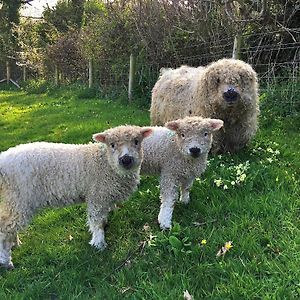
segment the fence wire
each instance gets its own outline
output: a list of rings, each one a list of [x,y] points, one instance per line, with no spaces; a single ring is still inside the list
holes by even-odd
[[[274,101],[274,105],[282,107],[285,113],[294,113],[300,111],[300,33],[300,28],[294,28],[288,32],[281,30],[269,32],[251,34],[243,36],[244,44],[240,50],[241,59],[251,64],[258,74],[260,86],[260,94],[268,93]],[[159,62],[155,61],[147,62],[147,53],[137,57],[137,61],[135,83],[135,89],[139,97],[145,97],[150,101],[151,91],[158,77],[160,68],[165,67],[170,67],[174,68],[183,65],[197,66],[204,65],[222,58],[232,56],[233,43],[233,39],[225,38],[217,41],[203,42],[196,44],[189,45],[180,49],[174,49],[174,53],[169,55],[168,59]],[[126,61],[115,63],[113,59],[107,60],[101,60],[94,68],[94,85],[103,90],[110,89],[114,89],[125,93],[127,89],[129,70],[129,55]],[[53,81],[54,73],[41,74],[28,70],[27,75],[27,79],[38,79],[43,78],[49,81]],[[22,70],[13,60],[12,65],[12,77],[16,82],[22,83]],[[88,77],[88,70],[87,68],[84,75],[79,75],[76,80],[87,85]],[[5,63],[0,63],[0,80],[6,76]],[[68,79],[68,73],[61,76],[65,83],[70,82]],[[288,35],[290,39],[283,38]]]

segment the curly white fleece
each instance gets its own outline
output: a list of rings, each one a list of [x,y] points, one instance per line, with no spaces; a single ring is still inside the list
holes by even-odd
[[[140,145],[135,145],[136,141],[141,142],[144,137],[140,127],[134,126],[122,126],[105,131],[105,136],[108,143],[115,142],[117,148],[125,147],[135,160],[135,166],[129,170],[120,172],[121,166],[117,167],[118,157],[115,157],[118,149],[112,149],[109,144],[96,144],[79,145],[38,142],[16,146],[0,154],[0,263],[7,267],[13,267],[11,259],[11,248],[15,242],[18,231],[29,223],[34,213],[39,209],[47,206],[56,207],[69,205],[74,203],[87,202],[88,218],[88,223],[92,236],[91,244],[100,249],[104,248],[106,244],[104,237],[104,227],[108,213],[114,207],[116,202],[126,199],[137,187],[140,178],[139,174],[142,155]],[[112,163],[113,159],[117,163]]]
[[[143,157],[141,172],[142,175],[160,175],[160,189],[161,205],[158,220],[161,228],[166,229],[171,227],[172,215],[175,202],[178,196],[178,186],[181,190],[180,201],[187,204],[190,201],[189,192],[195,178],[203,173],[206,169],[208,153],[210,151],[212,143],[212,133],[223,126],[223,121],[215,119],[204,119],[200,117],[186,117],[186,118],[166,123],[166,127],[173,128],[173,130],[163,127],[151,127],[153,134],[142,141]],[[191,157],[190,149],[194,148],[199,148],[201,154],[197,157]]]
[[[244,147],[255,134],[257,130],[257,120],[259,112],[258,100],[258,91],[257,74],[250,65],[240,60],[228,59],[221,59],[204,67],[200,67],[196,68],[185,66],[175,69],[163,69],[158,80],[152,90],[152,99],[150,112],[152,125],[157,125],[162,126],[165,122],[189,116],[201,116],[207,118],[216,118],[224,121],[224,129],[214,135],[213,152],[235,152]],[[230,105],[224,101],[223,96],[224,91],[233,87],[238,92],[239,98],[234,104]]]

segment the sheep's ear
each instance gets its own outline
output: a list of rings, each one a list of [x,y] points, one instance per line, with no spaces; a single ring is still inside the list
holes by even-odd
[[[167,122],[165,125],[165,127],[171,130],[175,131],[179,128],[179,124],[178,121],[169,121],[171,122]]]
[[[151,128],[143,128],[141,131],[141,133],[143,137],[144,138],[145,138],[152,134],[152,132],[153,132]]]
[[[209,124],[209,125],[213,132],[214,131],[219,130],[222,126],[223,128],[224,122],[222,120],[218,119],[210,119],[208,120]]]
[[[92,136],[92,137],[94,141],[99,142],[105,143],[106,138],[106,134],[102,133],[97,133]]]

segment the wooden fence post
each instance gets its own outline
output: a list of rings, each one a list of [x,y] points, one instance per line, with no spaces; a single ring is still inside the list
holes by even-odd
[[[22,67],[23,73],[23,80],[25,83],[26,79],[26,74],[27,76],[26,71],[26,66],[24,63]]]
[[[56,81],[54,81],[56,86],[58,86],[59,82],[59,74],[58,67],[55,63],[55,70],[54,68],[55,76],[54,80]]]
[[[136,63],[135,57],[132,53],[130,56],[130,64],[129,75],[128,92],[128,101],[131,102],[132,100],[133,87],[134,83],[135,67],[135,61]]]
[[[93,68],[92,59],[89,59],[88,64],[88,87],[91,88],[93,84]]]
[[[234,39],[234,43],[232,57],[234,59],[240,59],[241,53],[242,36],[239,32],[235,37]]]
[[[9,61],[7,59],[6,64],[6,78],[7,84],[9,84],[11,79],[11,69]]]

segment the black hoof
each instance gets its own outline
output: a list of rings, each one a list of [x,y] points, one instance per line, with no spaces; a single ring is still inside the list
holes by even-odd
[[[6,264],[0,264],[0,267],[4,268],[8,270],[13,270],[14,268],[14,266],[12,262],[10,262]]]

